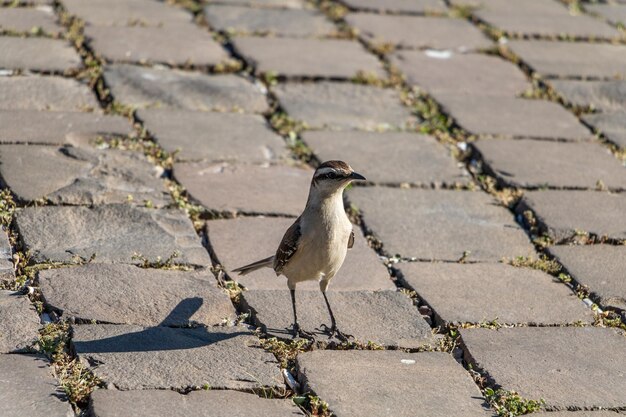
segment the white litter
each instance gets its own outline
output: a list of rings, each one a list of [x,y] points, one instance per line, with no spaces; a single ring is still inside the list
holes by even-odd
[[[453,52],[449,50],[437,50],[427,49],[426,51],[425,49],[425,54],[429,57],[439,59],[449,59],[453,56]]]
[[[415,364],[415,360],[409,359],[401,359],[401,363],[406,364]]]

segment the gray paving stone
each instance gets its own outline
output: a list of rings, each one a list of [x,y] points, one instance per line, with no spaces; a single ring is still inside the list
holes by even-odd
[[[352,8],[357,9],[376,11],[397,12],[411,12],[415,13],[432,12],[446,12],[447,9],[443,1],[435,0],[346,0],[343,2]]]
[[[573,105],[581,107],[591,107],[595,110],[609,111],[622,110],[626,110],[626,81],[621,80],[607,81],[590,81],[568,80],[553,80],[549,82],[562,97],[568,102]]]
[[[480,140],[472,144],[480,153],[489,170],[495,173],[504,182],[513,186],[527,188],[540,188],[545,186],[563,188],[578,188],[595,189],[600,182],[610,189],[626,190],[626,169],[620,161],[615,158],[607,148],[598,143],[574,142],[570,143],[519,139],[521,140]]]
[[[61,390],[58,386],[50,368],[48,360],[42,355],[8,355],[0,354],[0,373],[2,377],[0,381],[0,414],[4,417],[74,417],[74,413]]]
[[[174,167],[174,176],[187,190],[191,197],[207,208],[220,212],[237,213],[278,214],[296,216],[300,215],[306,203],[311,179],[313,174],[312,170],[280,165],[265,166],[221,163],[177,163]]]
[[[13,7],[0,9],[0,31],[4,31],[26,33],[38,33],[43,32],[50,35],[57,35],[61,33],[63,29],[57,24],[53,9],[48,7],[26,8]]]
[[[438,417],[455,416],[471,417],[492,415],[478,389],[467,372],[448,353],[434,352],[407,353],[395,351],[340,351],[319,350],[300,354],[297,359],[300,380],[309,389],[328,402],[330,408],[337,417],[361,416],[365,415],[390,417],[395,416]]]
[[[15,277],[13,261],[13,255],[11,246],[9,241],[8,236],[4,228],[0,228],[0,283],[3,281],[12,281]]]
[[[192,110],[242,110],[246,112],[260,113],[266,111],[268,107],[264,93],[255,85],[236,75],[217,75],[213,76],[200,73],[165,69],[157,69],[120,64],[105,66],[104,77],[106,82],[116,100],[130,106],[137,107],[156,107]]]
[[[498,261],[505,257],[528,256],[535,253],[525,233],[515,222],[513,217],[505,208],[498,205],[492,198],[481,192],[462,191],[356,187],[348,192],[348,200],[358,208],[364,219],[365,224],[382,241],[384,250],[389,254],[428,260],[444,260],[455,261],[466,255],[467,260],[482,261]]]
[[[589,287],[592,293],[604,308],[610,307],[626,311],[626,282],[623,278],[626,267],[626,246],[598,245],[585,245],[583,246],[552,246],[547,249],[553,255],[578,282]]]
[[[407,107],[402,106],[397,91],[370,86],[345,83],[321,82],[317,83],[287,83],[276,86],[274,90],[282,106],[291,117],[305,122],[308,127],[315,128],[381,130],[396,128],[406,128],[417,123]]]
[[[590,3],[584,5],[584,9],[588,12],[598,15],[606,19],[610,22],[617,25],[622,23],[622,25],[626,24],[626,3],[620,4],[613,3],[601,4],[588,4]]]
[[[441,94],[436,97],[442,102],[444,109],[463,127],[470,132],[480,135],[492,135],[510,137],[520,137],[586,140],[592,137],[591,133],[578,120],[574,115],[558,104],[550,101],[505,97],[460,96],[453,94]]]
[[[579,320],[589,323],[594,321],[592,313],[572,291],[549,275],[538,270],[515,267],[503,264],[468,264],[411,262],[394,265],[401,271],[403,281],[412,289],[418,293],[418,297],[426,302],[434,311],[438,324],[451,323],[478,323],[497,319],[498,323],[519,324],[539,324],[544,325],[573,323]]]
[[[39,335],[40,319],[34,306],[26,295],[22,295],[16,292],[0,290],[0,357],[5,353],[28,351],[38,339]]]
[[[0,37],[0,50],[4,51],[0,57],[0,69],[15,70],[29,70],[34,71],[57,72],[61,73],[67,71],[80,69],[82,66],[82,61],[77,53],[67,41],[40,37],[30,37],[26,38],[14,37]]]
[[[257,395],[235,391],[193,391],[184,395],[178,393],[174,391],[155,390],[122,391],[112,390],[96,390],[91,395],[90,409],[93,417],[142,417],[148,415],[155,417],[177,417],[200,416],[223,417],[237,417],[264,416],[285,417],[304,416],[303,412],[289,399],[271,399],[261,398]]]
[[[72,79],[49,76],[19,76],[14,77],[0,77],[0,89],[2,93],[0,97],[0,110],[36,110],[59,111],[89,111],[100,108],[98,102],[89,87]],[[33,125],[38,122],[32,121]]]
[[[174,259],[175,263],[199,265],[204,266],[209,264],[209,258],[189,220],[182,211],[149,209],[114,204],[91,208],[83,207],[55,207],[51,206],[23,208],[16,216],[15,221],[25,248],[31,251],[33,262],[55,261],[62,262],[70,262],[77,256],[88,259],[95,254],[94,263],[142,263],[142,259],[132,259],[135,252],[154,262],[159,257],[164,260],[179,252],[179,257]]]
[[[303,139],[321,161],[334,159],[347,160],[355,167],[362,167],[367,170],[366,174],[368,181],[379,183],[409,183],[430,186],[444,186],[467,185],[470,181],[467,171],[460,167],[448,150],[432,137],[415,133],[393,132],[380,133],[357,131],[334,132],[324,131],[308,131],[303,133]],[[372,164],[372,155],[376,155],[377,160],[376,164]]]
[[[5,6],[15,5],[22,6],[27,6],[34,5],[32,6],[43,5],[50,5],[54,2],[51,0],[0,0],[0,5]]]
[[[83,0],[66,0],[62,3],[68,11],[72,14],[80,17],[89,24],[99,26],[158,26],[191,22],[193,16],[179,7],[168,6],[166,2],[156,2],[149,0],[91,0],[87,2]]]
[[[525,328],[504,328],[496,331],[488,329],[464,329],[460,331],[465,351],[466,360],[485,370],[494,381],[504,389],[517,391],[522,397],[532,399],[545,399],[546,407],[563,409],[567,408],[616,407],[623,407],[625,402],[623,394],[626,384],[624,373],[626,365],[626,346],[623,335],[610,328],[584,327],[527,327]]]
[[[538,41],[512,40],[508,42],[508,46],[538,73],[547,77],[587,77],[622,78],[626,76],[626,46],[598,43],[567,42],[549,41]]]
[[[361,72],[374,75],[382,79],[386,78],[385,72],[379,62],[374,55],[368,53],[357,41],[351,40],[323,39],[266,38],[243,37],[233,39],[234,46],[255,68],[258,73],[274,73],[288,77],[318,77],[336,79],[352,79]]]
[[[304,8],[305,4],[303,0],[216,0],[211,2],[211,3],[227,5],[237,5],[262,8],[260,7],[275,8],[280,8],[297,9]]]
[[[621,147],[626,149],[626,111],[616,111],[618,112],[607,113],[603,113],[584,115],[582,117],[584,121],[603,133],[607,138],[609,140]]]
[[[363,38],[375,44],[392,44],[399,47],[414,48],[427,48],[461,50],[465,51],[483,48],[488,48],[493,45],[491,41],[481,33],[479,29],[466,20],[438,17],[384,15],[372,13],[354,13],[346,16],[347,23],[357,29]]]
[[[586,232],[601,236],[606,236],[619,239],[626,239],[626,219],[622,214],[626,208],[626,196],[622,194],[612,194],[604,192],[576,191],[547,191],[526,191],[522,200],[516,209],[519,215],[527,210],[531,209],[544,232],[548,233],[557,243],[568,239],[580,232]]]
[[[93,148],[59,147],[32,145],[0,145],[0,183],[4,186],[9,187],[19,200],[26,202],[44,198],[57,205],[90,205],[129,202],[142,205],[149,200],[156,208],[171,204],[172,199],[161,177],[162,172],[149,162],[142,153],[112,149],[106,150],[97,150]]]
[[[177,161],[196,161],[205,160],[217,162],[225,161],[249,163],[262,163],[275,162],[288,157],[288,150],[283,139],[272,131],[263,117],[259,115],[250,115],[235,113],[212,113],[180,110],[139,109],[137,115],[162,147],[169,152],[176,152],[175,157]]]
[[[92,369],[95,375],[121,390],[144,389],[180,389],[207,385],[213,389],[252,389],[266,386],[283,387],[283,379],[274,355],[260,348],[257,337],[246,327],[206,327],[190,328],[144,327],[128,325],[81,325],[73,327],[73,346],[82,363],[86,365],[97,363]]]
[[[299,37],[308,37],[330,35],[337,32],[335,26],[320,13],[303,9],[286,9],[254,8],[232,5],[209,5],[204,8],[204,14],[211,28],[215,30],[232,32],[236,34],[253,34],[290,36]]]
[[[619,417],[624,414],[614,411],[609,411],[595,410],[593,411],[563,411],[551,412],[537,413],[537,417]]]
[[[227,320],[232,322],[236,317],[236,313],[228,296],[223,290],[219,289],[213,274],[209,270],[189,271],[146,269],[128,265],[87,264],[77,267],[46,270],[39,272],[39,281],[46,308],[61,312],[63,319],[73,318],[88,321],[94,320],[105,323],[151,326],[161,325],[182,327],[198,324],[209,326],[218,325]]]
[[[492,55],[452,53],[446,55],[434,54],[430,51],[397,51],[392,57],[392,63],[405,74],[409,83],[418,86],[427,91],[436,98],[438,94],[449,94],[479,96],[494,96],[513,97],[531,88],[530,84],[522,72],[513,64],[501,58]]]

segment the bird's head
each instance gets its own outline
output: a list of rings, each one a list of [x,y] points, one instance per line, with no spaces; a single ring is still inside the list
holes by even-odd
[[[331,161],[327,161],[318,166],[313,176],[312,183],[312,188],[324,195],[330,195],[342,190],[353,181],[362,181],[366,180],[364,176],[355,172],[348,164],[342,161],[335,160]]]

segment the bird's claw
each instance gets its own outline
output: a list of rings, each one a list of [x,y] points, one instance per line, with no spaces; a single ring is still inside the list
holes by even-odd
[[[302,329],[300,327],[297,323],[293,327],[293,337],[294,339],[298,337],[312,341],[314,340],[314,336],[313,334]]]
[[[354,338],[354,336],[340,331],[337,327],[336,325],[329,327],[325,324],[320,325],[322,326],[324,332],[329,334],[329,339],[336,337],[343,342],[347,342],[349,338]]]

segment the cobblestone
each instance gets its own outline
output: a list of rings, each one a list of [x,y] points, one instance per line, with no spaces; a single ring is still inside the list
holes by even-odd
[[[584,121],[600,131],[607,136],[608,139],[623,148],[626,148],[626,111],[619,111],[621,112],[603,113],[584,115],[582,118]]]
[[[39,335],[38,331],[40,326],[37,312],[34,306],[26,295],[22,295],[16,292],[0,290],[0,358],[5,356],[4,353],[8,353],[28,351],[38,339]]]
[[[50,35],[59,35],[63,29],[57,23],[52,9],[39,7],[35,9],[14,7],[16,8],[3,8],[0,12],[0,31],[5,31],[27,33],[34,33],[43,32]]]
[[[567,80],[553,80],[549,82],[561,96],[572,105],[584,108],[590,107],[596,110],[609,111],[622,110],[626,110],[626,81],[589,81]]]
[[[612,23],[616,25],[626,23],[626,4],[619,4],[609,3],[607,4],[587,4],[584,6],[585,10],[599,15],[603,17]]]
[[[37,37],[33,38],[5,37],[0,37],[0,48],[3,52],[0,58],[0,68],[12,70],[26,70],[44,72],[57,72],[61,73],[67,71],[80,69],[82,65],[79,55],[73,49],[67,41]]]
[[[414,13],[433,12],[446,12],[447,10],[443,1],[437,0],[362,0],[346,0],[345,2],[348,6],[356,9],[360,9],[383,12],[410,12]]]
[[[86,111],[93,110],[99,107],[94,95],[87,86],[74,80],[59,77],[39,76],[23,76],[18,77],[0,77],[0,89],[3,93],[0,97],[0,110],[37,110],[60,111]]]
[[[6,232],[3,227],[0,231],[0,284],[3,281],[11,281],[15,276],[14,272],[13,257],[12,249]]]
[[[92,0],[88,2],[80,0],[64,0],[63,4],[71,14],[80,16],[84,20],[90,25],[105,26],[129,26],[133,25],[148,26],[161,26],[165,24],[169,24],[190,23],[192,16],[180,8],[168,6],[166,3],[156,2],[149,0]]]
[[[240,5],[252,7],[256,7],[261,8],[261,7],[274,8],[300,9],[305,7],[305,4],[303,0],[218,0],[213,3],[225,5]]]

